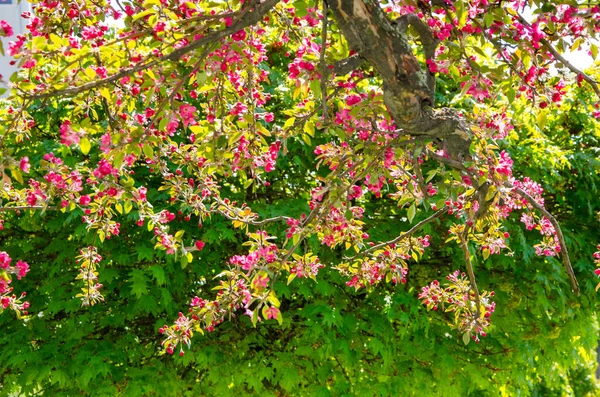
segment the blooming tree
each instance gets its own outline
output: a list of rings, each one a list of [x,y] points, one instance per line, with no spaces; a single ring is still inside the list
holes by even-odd
[[[494,293],[478,289],[474,265],[503,252],[510,252],[506,219],[515,212],[527,229],[540,231],[535,254],[560,257],[574,294],[580,292],[560,224],[544,206],[543,187],[531,178],[514,175],[511,155],[498,145],[512,132],[512,103],[525,99],[531,111],[560,108],[570,85],[593,91],[592,102],[583,104],[589,117],[599,117],[600,88],[594,79],[567,60],[566,51],[584,51],[597,58],[600,7],[569,2],[449,0],[378,2],[368,0],[284,1],[191,1],[149,0],[109,4],[105,1],[75,3],[43,0],[34,3],[34,13],[26,14],[27,34],[14,37],[5,50],[22,69],[11,80],[11,105],[0,111],[3,185],[1,215],[11,217],[30,211],[76,213],[92,238],[76,258],[81,304],[93,306],[111,298],[102,293],[103,246],[108,239],[118,239],[125,221],[147,231],[156,249],[178,258],[186,268],[202,250],[211,250],[198,236],[172,226],[176,218],[195,224],[198,231],[206,221],[219,216],[247,235],[246,252],[234,252],[222,267],[213,295],[194,298],[173,323],[160,328],[165,352],[183,354],[194,333],[210,332],[233,316],[247,315],[253,324],[274,319],[282,324],[285,314],[273,285],[279,280],[317,279],[323,271],[341,273],[349,289],[368,291],[383,283],[403,284],[431,243],[423,228],[441,219],[448,222],[446,241],[461,249],[463,259],[442,285],[436,280],[416,294],[427,308],[455,313],[453,324],[465,342],[481,339],[493,321]],[[311,188],[301,212],[268,217],[260,214],[251,202],[237,202],[231,197],[241,191],[262,192],[277,188],[286,198],[296,197],[289,175],[279,167],[297,141],[306,149],[297,160],[312,163],[304,177]],[[373,216],[365,217],[366,204],[383,199],[410,223],[403,232],[375,242],[369,236]],[[0,308],[22,312],[29,307],[8,288],[14,274],[19,280],[30,268],[22,259],[13,266],[7,252],[0,252]],[[35,144],[36,128],[32,106],[60,106],[52,147]],[[311,239],[344,256],[338,264],[326,263],[311,248]],[[0,35],[13,37],[12,28],[2,21]],[[158,187],[145,184],[149,176],[158,181]]]

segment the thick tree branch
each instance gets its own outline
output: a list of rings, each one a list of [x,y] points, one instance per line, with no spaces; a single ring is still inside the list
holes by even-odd
[[[445,142],[444,149],[449,156],[458,160],[467,155],[470,142],[469,128],[453,109],[433,110],[435,87],[435,78],[427,69],[421,66],[414,54],[407,30],[411,25],[420,36],[424,51],[428,57],[435,52],[436,43],[428,27],[415,15],[401,17],[397,23],[392,23],[379,7],[378,3],[364,0],[326,0],[334,16],[339,27],[351,48],[358,52],[359,56],[369,62],[379,74],[383,81],[384,101],[397,126],[412,136],[420,135]]]
[[[342,76],[356,69],[357,69],[365,63],[365,60],[356,54],[349,57],[336,62],[333,66],[333,73],[338,76]]]
[[[395,22],[401,31],[406,31],[409,25],[412,26],[419,35],[423,47],[424,53],[427,59],[432,59],[435,55],[435,51],[439,42],[433,35],[427,24],[415,14],[404,14]]]

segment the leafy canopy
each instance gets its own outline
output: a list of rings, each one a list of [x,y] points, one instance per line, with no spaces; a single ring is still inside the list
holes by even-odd
[[[129,3],[37,1],[24,34],[5,48],[22,69],[11,78],[11,96],[0,112],[3,250],[0,254],[0,310],[13,309],[25,322],[1,318],[7,354],[3,359],[4,386],[22,392],[95,391],[106,395],[230,391],[283,394],[389,394],[401,388],[409,393],[491,393],[490,385],[507,396],[521,389],[531,394],[594,389],[587,376],[593,364],[595,309],[592,255],[598,237],[597,212],[599,91],[594,70],[584,73],[566,59],[565,51],[583,50],[596,57],[599,7],[568,2],[412,1],[387,3],[358,0],[307,3],[303,1],[185,2],[151,0]],[[0,22],[0,35],[12,37],[12,27]],[[176,352],[183,358],[164,361],[164,354]],[[12,286],[30,293],[18,297]]]

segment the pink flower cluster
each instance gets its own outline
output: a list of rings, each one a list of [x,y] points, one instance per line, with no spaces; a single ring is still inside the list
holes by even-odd
[[[428,286],[423,287],[419,297],[427,308],[435,311],[442,307],[447,312],[455,312],[453,327],[477,342],[479,342],[479,337],[486,337],[486,330],[490,325],[490,318],[495,309],[495,303],[490,300],[494,293],[485,291],[480,294],[480,306],[477,307],[475,292],[471,287],[470,283],[465,274],[457,270],[446,277],[447,282],[443,288],[436,279]]]
[[[258,265],[263,262],[267,264],[275,262],[278,257],[278,247],[274,244],[267,244],[260,246],[255,250],[246,255],[236,255],[229,259],[230,264],[249,272],[253,270]]]
[[[8,22],[4,20],[0,20],[0,37],[10,37],[14,35],[14,32],[12,28]]]
[[[340,265],[336,268],[343,274],[352,278],[345,284],[349,287],[360,288],[369,288],[383,281],[396,283],[406,283],[406,278],[408,274],[408,266],[407,261],[411,260],[418,260],[423,254],[425,250],[430,244],[430,235],[420,237],[411,237],[373,252],[368,258],[356,261],[352,266],[345,264]]]
[[[364,239],[369,239],[368,234],[363,232],[362,228],[363,222],[359,220],[363,218],[364,209],[360,207],[356,206],[348,208],[338,208],[331,206],[329,211],[326,216],[324,222],[316,226],[317,231],[322,244],[327,246],[333,248],[344,242],[351,245],[362,244]]]
[[[295,260],[291,266],[290,273],[294,274],[300,278],[310,278],[314,279],[317,275],[320,269],[325,266],[319,262],[319,258],[315,256],[306,255],[303,257],[294,257]]]
[[[19,280],[27,274],[30,268],[27,262],[20,260],[13,266],[11,266],[12,259],[7,252],[2,251],[0,254],[0,313],[4,310],[9,308],[15,311],[19,317],[22,314],[27,314],[28,302],[23,302],[22,299],[27,295],[24,293],[19,297],[13,294],[11,294],[14,289],[8,285],[12,282],[11,275],[15,275]]]

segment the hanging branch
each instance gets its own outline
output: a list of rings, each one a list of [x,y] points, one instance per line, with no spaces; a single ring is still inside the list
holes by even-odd
[[[0,212],[16,211],[25,210],[56,210],[56,207],[52,206],[41,206],[35,205],[37,206],[25,206],[5,207],[0,207]]]
[[[468,234],[471,227],[467,225],[465,228],[464,233],[458,236],[461,248],[462,249],[466,267],[472,289],[473,289],[475,296],[476,309],[475,316],[476,320],[480,318],[481,308],[481,300],[479,291],[477,285],[468,247]]]
[[[320,61],[321,83],[321,91],[322,111],[323,123],[326,124],[327,122],[327,78],[328,74],[327,71],[327,67],[325,59],[325,54],[327,45],[327,34],[328,22],[327,18],[328,8],[327,3],[323,0],[323,12],[322,10],[323,17],[322,21],[321,44]]]
[[[530,195],[522,189],[517,187],[514,187],[509,184],[508,186],[514,189],[515,192],[525,199],[535,208],[543,214],[552,224],[555,230],[557,239],[558,239],[560,247],[560,254],[570,280],[571,287],[576,296],[580,295],[579,285],[573,270],[564,237],[562,231],[558,222],[552,214],[547,210]]]

